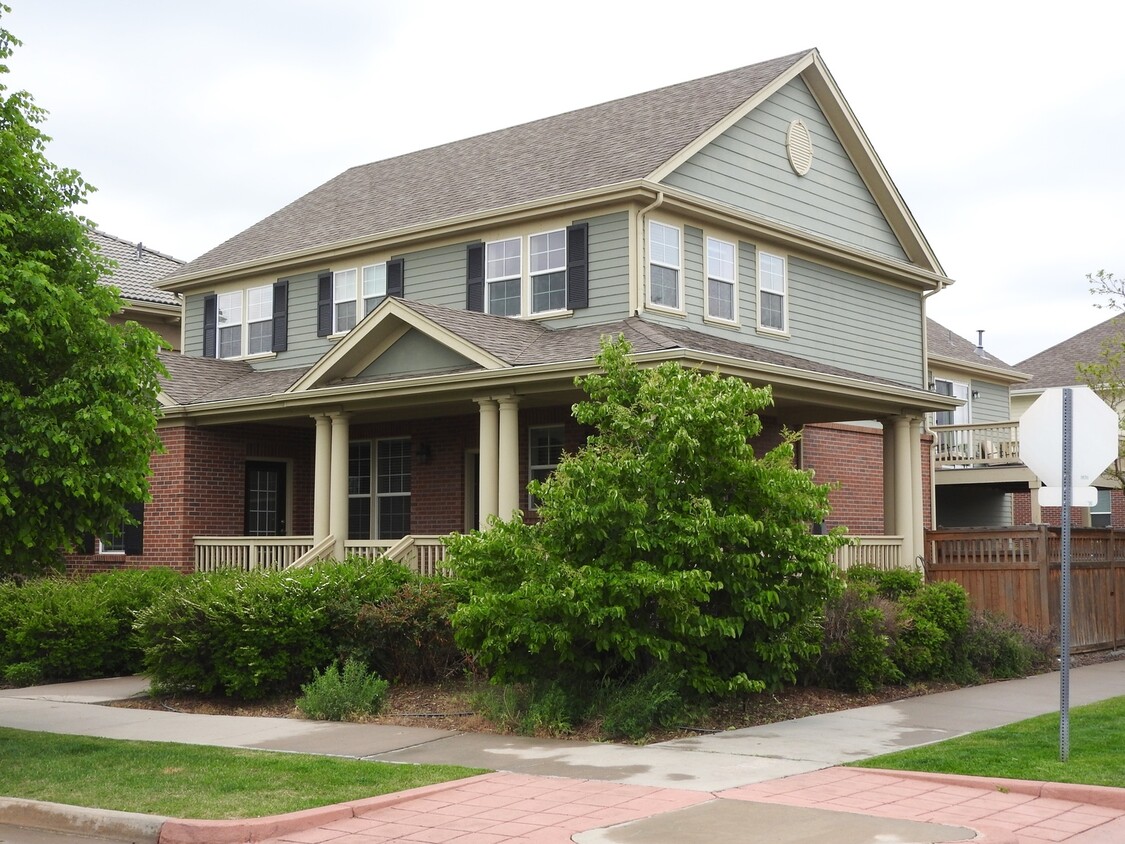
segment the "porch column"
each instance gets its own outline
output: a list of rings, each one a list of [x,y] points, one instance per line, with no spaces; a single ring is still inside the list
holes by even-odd
[[[894,446],[894,491],[895,533],[903,537],[903,550],[913,558],[915,543],[913,527],[914,520],[913,493],[912,488],[914,473],[911,467],[910,421],[908,417],[900,416],[892,419]]]
[[[331,414],[331,424],[329,520],[330,529],[335,539],[334,558],[343,561],[345,554],[345,543],[348,531],[348,468],[349,446],[349,416],[344,413]]]
[[[486,529],[489,517],[499,514],[498,493],[498,477],[499,418],[497,401],[486,398],[475,400],[480,407],[479,458],[479,487],[478,491],[481,529]]]
[[[914,547],[911,557],[912,562],[925,554],[924,525],[924,511],[921,456],[921,429],[922,421],[920,417],[910,417],[909,424],[910,448],[910,463],[912,476],[911,491],[913,502],[912,510]]]
[[[314,475],[314,502],[313,535],[314,543],[320,542],[331,533],[330,514],[330,497],[332,421],[328,415],[319,415],[314,417],[316,424]]]
[[[883,498],[884,520],[883,532],[889,535],[896,534],[895,526],[896,522],[895,513],[895,478],[893,468],[895,464],[894,438],[893,434],[894,430],[891,419],[881,419],[883,430]]]
[[[515,511],[520,509],[518,397],[508,396],[499,399],[498,509],[501,519],[510,519]]]

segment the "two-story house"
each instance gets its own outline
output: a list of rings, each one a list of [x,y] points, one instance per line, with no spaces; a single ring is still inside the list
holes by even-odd
[[[1037,482],[1020,460],[1018,425],[1010,403],[1010,390],[1025,383],[1029,376],[984,350],[981,333],[975,345],[930,318],[927,322],[927,355],[929,366],[929,386],[935,393],[954,397],[962,403],[956,408],[931,414],[928,425],[933,436],[934,482],[934,525],[941,527],[1005,526],[1015,523],[1015,496]]]
[[[171,349],[179,351],[181,340],[181,320],[182,302],[177,294],[154,286],[157,282],[181,268],[184,262],[138,243],[133,243],[95,229],[89,229],[88,236],[101,254],[115,263],[112,273],[101,280],[103,284],[115,286],[121,294],[122,310],[109,318],[111,322],[133,321],[139,323],[160,336]]]
[[[601,337],[624,334],[642,366],[667,361],[772,386],[774,405],[763,413],[765,446],[778,441],[784,429],[807,431],[800,462],[821,480],[840,479],[837,501],[856,485],[845,518],[893,537],[906,561],[921,553],[923,525],[928,522],[928,461],[920,434],[926,412],[954,410],[958,401],[927,389],[925,298],[950,282],[815,49],[347,170],[173,273],[161,286],[184,297],[183,353],[169,356],[161,432],[166,450],[153,458],[153,498],[144,515],[145,555],[126,564],[207,568],[212,564],[281,565],[323,554],[402,552],[518,511],[534,517],[527,480],[544,476],[586,437],[570,416],[575,377],[591,371]],[[835,448],[838,422],[880,420],[862,453]]]

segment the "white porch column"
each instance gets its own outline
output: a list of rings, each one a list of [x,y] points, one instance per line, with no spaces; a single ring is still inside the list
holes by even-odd
[[[479,510],[481,528],[486,530],[489,517],[499,514],[498,489],[498,477],[499,419],[497,402],[488,398],[475,400],[480,407],[479,458]]]
[[[499,409],[498,499],[498,511],[501,519],[510,519],[514,511],[520,510],[519,459],[519,444],[518,397],[510,396],[498,399]]]
[[[888,418],[881,420],[883,431],[883,487],[884,533],[890,535],[896,534],[895,526],[896,522],[895,513],[895,478],[893,468],[895,464],[894,437],[894,431],[892,420]]]
[[[330,498],[332,422],[328,415],[319,415],[314,417],[316,424],[315,455],[314,462],[314,502],[313,535],[314,543],[320,542],[331,533],[330,515]]]
[[[329,520],[330,529],[335,538],[334,558],[342,560],[345,554],[345,542],[348,531],[348,468],[349,446],[349,416],[344,413],[331,414],[331,424]]]
[[[921,429],[922,421],[920,417],[911,417],[909,421],[910,451],[910,461],[912,477],[911,490],[913,501],[912,511],[914,547],[911,557],[912,562],[925,554],[924,523],[924,510],[921,456]]]
[[[913,556],[915,545],[913,525],[914,519],[913,493],[912,488],[914,473],[911,468],[910,421],[907,416],[893,417],[894,461],[894,500],[895,518],[894,533],[903,536],[903,547],[905,552]]]

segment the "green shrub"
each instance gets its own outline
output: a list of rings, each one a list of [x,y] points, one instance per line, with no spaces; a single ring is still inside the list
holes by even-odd
[[[403,584],[394,592],[377,603],[365,605],[359,608],[353,640],[344,646],[347,651],[361,658],[383,676],[397,682],[428,682],[446,679],[464,672],[468,664],[465,654],[455,644],[450,618],[459,603],[455,585],[443,579],[427,578]]]
[[[979,675],[995,679],[1005,679],[1025,676],[1035,671],[1044,669],[1051,665],[1054,651],[1054,643],[1048,636],[1036,632],[998,614],[974,612],[970,618],[964,641],[965,653],[968,662]]]
[[[357,616],[361,607],[384,599],[413,576],[399,564],[357,560],[275,572],[226,571],[186,578],[180,588],[161,597],[138,616],[136,630],[145,653],[145,666],[157,691],[187,691],[252,700],[297,690],[320,666],[327,665],[349,650],[357,634]]]
[[[947,679],[957,681],[972,680],[972,673],[965,656],[964,640],[968,627],[970,612],[967,593],[959,584],[947,581],[926,584],[914,594],[903,597],[899,619],[900,631],[894,654],[896,663],[908,679]]]
[[[25,688],[41,684],[44,678],[43,671],[41,665],[35,662],[17,662],[5,666],[2,673],[4,684],[16,688]]]
[[[517,732],[521,730],[524,716],[530,701],[530,687],[525,684],[490,684],[478,690],[472,695],[471,704],[475,711],[502,730]]]
[[[867,692],[903,681],[903,673],[892,658],[900,632],[897,624],[898,608],[895,603],[879,595],[874,584],[862,576],[853,580],[849,571],[847,588],[826,604],[820,652],[807,671],[806,682],[838,689]]]
[[[334,662],[322,673],[315,669],[312,681],[302,686],[302,694],[296,702],[297,708],[308,717],[318,720],[342,721],[379,713],[384,704],[389,683],[366,669],[362,662],[352,659],[346,661],[342,673]]]
[[[637,741],[655,729],[669,726],[685,712],[686,704],[681,689],[686,688],[682,678],[670,676],[667,670],[657,669],[628,684],[608,686],[603,692],[598,707],[602,715],[601,732],[605,738]]]

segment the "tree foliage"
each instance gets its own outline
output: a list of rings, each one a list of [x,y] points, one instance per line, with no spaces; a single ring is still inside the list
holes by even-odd
[[[815,623],[836,581],[829,556],[844,540],[840,535],[813,535],[809,524],[822,521],[828,510],[827,488],[814,483],[809,473],[795,469],[792,437],[758,458],[750,442],[762,430],[757,412],[771,403],[770,390],[668,364],[641,370],[630,359],[627,341],[604,342],[598,362],[602,371],[578,381],[589,398],[573,407],[576,420],[597,430],[580,451],[564,457],[550,479],[530,485],[540,503],[537,523],[493,520],[489,530],[449,539],[449,559],[471,595],[453,616],[458,643],[502,680],[568,677],[580,681],[629,680],[658,667],[680,673],[695,690],[708,693],[763,689],[793,679],[798,663],[815,651],[819,637]]]
[[[41,570],[84,534],[116,529],[128,518],[126,506],[146,498],[149,455],[159,446],[156,425],[160,340],[139,325],[111,326],[106,319],[121,308],[118,292],[98,283],[111,269],[87,238],[87,221],[72,211],[91,190],[77,172],[55,166],[44,154],[48,138],[38,128],[46,116],[28,93],[0,84],[0,575]],[[7,60],[18,41],[0,26],[0,80],[8,71]],[[0,17],[10,9],[0,4]]]
[[[1104,401],[1117,412],[1121,425],[1125,428],[1125,322],[1121,322],[1121,330],[1103,341],[1095,359],[1088,361],[1080,361],[1075,365],[1079,382],[1088,386]],[[1086,276],[1091,294],[1105,299],[1104,303],[1096,303],[1095,307],[1125,312],[1125,278],[1118,278],[1113,273],[1100,270]],[[1125,487],[1125,461],[1119,459],[1104,472]],[[1125,439],[1119,442],[1119,457],[1125,457]]]

